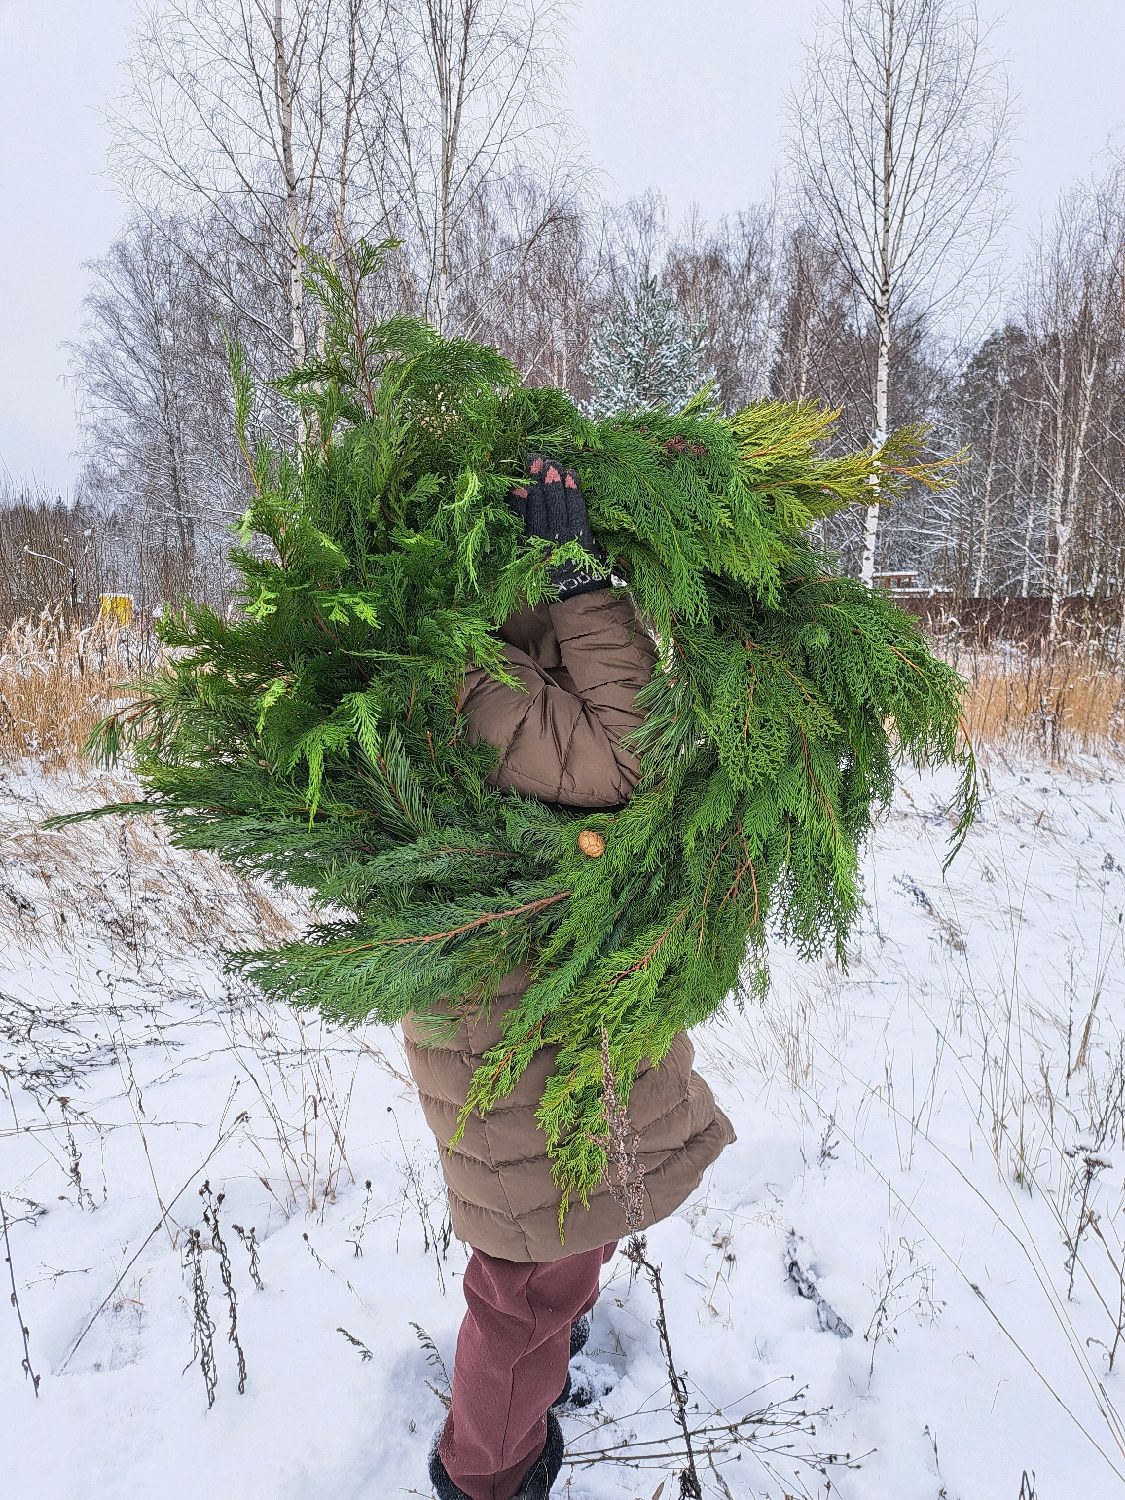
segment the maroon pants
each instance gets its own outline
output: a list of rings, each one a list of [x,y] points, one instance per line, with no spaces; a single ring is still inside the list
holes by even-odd
[[[450,1477],[471,1500],[512,1500],[523,1478],[546,1444],[546,1412],[564,1388],[569,1361],[571,1324],[593,1307],[598,1298],[600,1270],[617,1249],[615,1243],[546,1263],[510,1262],[473,1250],[462,1281],[467,1307],[458,1336],[452,1384],[452,1405],[439,1444],[439,1454]]]

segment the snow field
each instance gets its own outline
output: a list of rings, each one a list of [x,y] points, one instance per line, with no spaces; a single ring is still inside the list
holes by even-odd
[[[647,1234],[646,1258],[660,1268],[675,1367],[687,1380],[700,1476],[706,1495],[918,1500],[1058,1500],[1125,1493],[1122,1193],[1125,1162],[1125,804],[1115,767],[1091,762],[1065,773],[994,760],[978,826],[943,882],[945,779],[909,776],[873,837],[867,860],[869,902],[848,971],[779,954],[769,999],[695,1034],[699,1062],[740,1135],[684,1210]],[[283,1500],[429,1494],[424,1466],[459,1325],[464,1248],[449,1239],[436,1152],[415,1104],[396,1034],[373,1028],[351,1034],[265,1004],[221,975],[222,946],[268,939],[302,917],[294,902],[250,888],[136,820],[39,833],[42,816],[106,796],[108,783],[5,773],[0,824],[0,1176],[16,1290],[40,1397],[23,1373],[19,1317],[0,1307],[0,1407],[9,1417],[2,1491],[47,1500],[209,1495]],[[588,1353],[592,1372],[617,1382],[591,1409],[563,1413],[570,1460],[558,1490],[572,1500],[648,1500],[677,1493],[676,1428],[650,1278],[619,1256],[606,1276]],[[206,1179],[217,1196],[247,1377],[241,1396],[221,1261],[198,1189]],[[218,1380],[210,1410],[200,1361],[189,1247],[194,1226]],[[264,1290],[251,1277],[251,1226]]]

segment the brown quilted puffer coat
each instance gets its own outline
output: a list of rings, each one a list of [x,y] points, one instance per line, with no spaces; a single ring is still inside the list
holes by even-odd
[[[577,807],[609,809],[626,801],[637,781],[637,760],[618,741],[641,721],[633,697],[652,674],[656,648],[637,620],[627,590],[606,588],[522,610],[502,628],[507,663],[528,691],[514,691],[474,667],[467,671],[462,701],[470,737],[502,746],[503,756],[491,779],[502,788]],[[554,1070],[554,1048],[541,1049],[512,1090],[483,1117],[473,1115],[455,1149],[446,1149],[478,1060],[500,1037],[504,1016],[529,982],[523,966],[507,974],[487,1018],[467,1012],[456,1037],[444,1046],[424,1045],[411,1016],[403,1022],[406,1053],[426,1117],[440,1144],[455,1235],[488,1254],[515,1262],[544,1262],[603,1245],[629,1232],[607,1184],[591,1195],[589,1209],[572,1202],[565,1223],[565,1243],[559,1243],[558,1195],[535,1112],[545,1082]],[[668,1216],[696,1189],[706,1169],[736,1134],[703,1079],[692,1070],[694,1049],[686,1032],[679,1035],[658,1067],[643,1065],[630,1096],[629,1117],[640,1138],[638,1157],[644,1176],[644,1228]]]

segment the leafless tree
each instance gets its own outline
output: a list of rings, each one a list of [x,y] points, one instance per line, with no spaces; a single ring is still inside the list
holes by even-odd
[[[1042,527],[1036,477],[1039,466],[1043,420],[1033,345],[1024,323],[1012,314],[973,351],[958,379],[948,409],[951,448],[966,447],[968,461],[958,470],[954,485],[938,499],[943,508],[928,556],[930,579],[964,596],[1026,596],[1039,585]]]
[[[88,615],[99,594],[102,577],[100,553],[101,540],[95,517],[80,505],[67,504],[61,496],[51,494],[41,483],[19,484],[5,476],[0,477],[0,631],[20,617],[35,618],[42,611],[62,614],[74,621]]]
[[[520,174],[482,185],[460,229],[470,244],[454,239],[455,264],[475,260],[477,275],[458,277],[450,302],[450,320],[457,329],[472,330],[472,336],[497,347],[511,359],[527,384],[557,385],[583,400],[582,367],[605,266],[595,228],[596,209],[585,192],[565,198],[555,185],[549,212],[543,200],[543,188],[536,177]]]
[[[557,96],[528,85],[562,11],[554,0],[508,5],[495,0],[158,0],[140,18],[123,94],[112,112],[111,165],[134,206],[125,232],[93,269],[85,330],[71,352],[83,419],[82,491],[87,501],[130,514],[135,562],[173,551],[181,558],[175,592],[215,574],[224,524],[245,504],[237,452],[233,469],[223,330],[239,338],[261,380],[284,373],[322,343],[324,328],[306,302],[303,274],[309,247],[337,259],[356,235],[400,235],[406,246],[389,267],[380,312],[418,310],[469,334],[501,329],[515,285],[530,289],[533,265],[564,264],[558,226],[575,218],[576,202],[549,156],[557,133]],[[256,418],[275,437],[288,439],[292,413],[267,396]]]
[[[892,352],[896,331],[904,317],[937,316],[968,308],[974,280],[986,287],[996,240],[1011,110],[1003,69],[989,55],[975,0],[842,0],[837,8],[819,14],[803,77],[789,100],[789,154],[810,222],[834,248],[850,275],[857,322],[871,320],[876,334],[871,380],[872,442],[880,448],[890,427]],[[877,483],[866,517],[859,576],[872,582],[880,512]]]
[[[309,243],[327,251],[341,231],[356,170],[357,117],[361,109],[376,112],[380,81],[374,77],[387,6],[379,0],[161,0],[144,11],[126,68],[127,85],[112,114],[111,166],[139,208],[204,212],[237,238],[252,224],[246,252],[264,257],[263,271],[285,285],[285,326],[273,330],[291,364],[305,360],[309,338],[304,305],[302,251]]]
[[[1107,582],[1120,589],[1122,581],[1122,470],[1125,453],[1125,165],[1116,164],[1102,178],[1080,183],[1061,197],[1053,222],[1038,238],[1029,257],[1024,287],[1024,319],[1033,340],[1042,421],[1041,470],[1045,496],[1044,573],[1050,583],[1050,634],[1057,634],[1063,602],[1072,591],[1096,592]]]
[[[817,235],[808,221],[798,215],[789,222],[785,232],[779,278],[782,296],[774,363],[771,373],[770,393],[787,400],[818,399],[832,406],[854,407],[859,416],[857,432],[865,431],[862,372],[847,352],[855,343],[850,315],[850,279],[834,248]]]
[[[226,350],[214,303],[215,284],[226,283],[231,297],[223,321],[254,355],[264,357],[265,329],[284,316],[284,291],[275,280],[262,278],[260,258],[246,253],[251,226],[243,221],[237,237],[215,213],[198,218],[140,213],[132,217],[107,253],[89,265],[91,280],[81,334],[68,350],[82,433],[82,464],[77,485],[83,503],[100,514],[99,531],[114,535],[120,584],[154,604],[174,593],[219,598],[225,585],[226,526],[242,512],[248,499],[245,466],[232,433]],[[278,427],[279,410],[266,405],[256,414],[259,428]]]
[[[375,179],[384,218],[407,242],[418,277],[420,310],[439,330],[447,330],[451,306],[459,294],[462,310],[466,302],[463,282],[482,270],[475,257],[463,255],[467,232],[486,188],[495,193],[518,178],[538,177],[535,220],[523,225],[519,247],[506,258],[511,269],[518,269],[519,253],[565,209],[576,187],[579,169],[576,147],[559,151],[567,123],[549,61],[558,47],[564,0],[389,0],[389,22],[382,33],[386,59],[380,131],[366,133],[369,153],[380,164]],[[497,267],[487,277],[495,284]]]
[[[351,235],[399,236],[405,249],[391,270],[394,307],[415,309],[441,327],[473,335],[478,287],[485,289],[483,310],[506,276],[518,280],[532,244],[573,211],[580,166],[547,64],[558,41],[565,0],[164,0],[145,12],[128,69],[128,86],[114,114],[113,166],[140,208],[207,210],[235,237],[251,226],[245,249],[264,256],[264,270],[286,288],[284,327],[273,330],[279,348],[269,367],[303,362],[315,333],[307,325],[302,274],[306,246],[335,257]],[[477,236],[483,214],[493,231],[483,246]]]
[[[707,358],[724,405],[729,409],[767,396],[781,336],[785,231],[779,196],[775,189],[766,201],[720,219],[714,226],[707,225],[696,209],[690,213],[682,233],[675,237],[667,252],[662,278],[690,325],[701,328],[707,340]]]
[[[121,236],[95,271],[95,281],[86,303],[89,320],[101,326],[103,337],[75,347],[81,361],[87,417],[103,465],[118,472],[129,471],[145,490],[146,501],[161,510],[176,530],[182,555],[193,552],[199,511],[186,448],[187,406],[190,376],[187,348],[191,335],[192,310],[180,272],[182,268],[167,236],[148,223],[141,223],[136,234]]]
[[[791,217],[784,233],[779,280],[781,298],[777,341],[768,394],[787,400],[812,400],[837,412],[835,446],[842,451],[865,443],[870,429],[870,373],[874,356],[873,324],[855,320],[851,276],[835,245],[819,235],[804,213]],[[941,401],[934,384],[932,339],[924,323],[903,321],[899,325],[896,391],[899,408],[914,417],[936,415]],[[816,527],[816,539],[847,569],[859,571],[862,539],[854,513],[846,512],[822,520]],[[897,505],[883,534],[892,567],[903,564],[927,518],[917,503]]]

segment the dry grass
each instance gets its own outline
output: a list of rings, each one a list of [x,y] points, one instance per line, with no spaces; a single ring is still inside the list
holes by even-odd
[[[159,820],[142,816],[79,823],[51,831],[41,827],[46,817],[137,797],[140,788],[124,773],[91,773],[79,769],[42,777],[0,772],[0,947],[33,951],[71,945],[94,933],[124,969],[142,970],[165,954],[211,953],[227,946],[266,946],[291,939],[306,916],[302,901],[293,893],[239,877],[214,854],[177,850]]]
[[[152,637],[142,638],[107,621],[80,628],[59,612],[44,610],[36,620],[17,619],[0,638],[0,761],[11,763],[30,758],[49,768],[72,766],[80,762],[82,748],[93,725],[104,715],[122,684],[153,663],[160,648]]]
[[[1085,637],[1044,646],[950,643],[941,650],[967,680],[966,721],[974,742],[984,747],[1021,751],[1061,766],[1074,752],[1125,755],[1125,665],[1114,659],[1104,639]],[[151,635],[143,638],[104,622],[78,629],[58,612],[44,611],[36,620],[17,620],[0,639],[0,762],[13,763],[28,757],[49,768],[80,765],[82,748],[93,725],[105,713],[124,682],[160,660],[160,645]]]
[[[1125,666],[1114,660],[1100,640],[1061,641],[1049,647],[992,647],[987,650],[958,649],[948,656],[969,683],[965,707],[966,722],[974,744],[1023,752],[1061,766],[1076,752],[1125,756]]]

